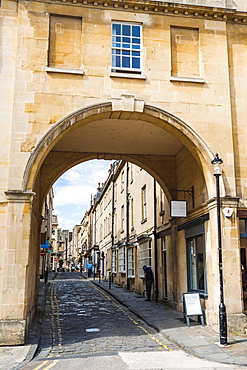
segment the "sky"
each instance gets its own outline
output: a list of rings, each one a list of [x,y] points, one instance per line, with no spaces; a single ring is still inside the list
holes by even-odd
[[[98,183],[102,183],[106,181],[111,161],[99,160],[92,160],[80,164],[72,168],[63,174],[56,182],[53,186],[54,194],[54,207],[53,214],[58,215],[59,229],[72,231],[73,227],[79,224],[83,218],[86,211],[90,208],[91,195],[94,196],[97,192]]]

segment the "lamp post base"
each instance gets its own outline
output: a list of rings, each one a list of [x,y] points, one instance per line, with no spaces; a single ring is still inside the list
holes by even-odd
[[[225,303],[220,303],[219,310],[219,315],[220,333],[220,344],[223,345],[227,345],[227,321],[226,312],[226,308],[224,304]]]

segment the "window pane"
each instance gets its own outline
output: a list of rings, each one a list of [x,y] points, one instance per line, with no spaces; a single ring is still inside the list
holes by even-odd
[[[132,56],[140,57],[140,52],[138,51],[132,51]]]
[[[136,37],[140,37],[140,26],[132,26],[132,35]]]
[[[197,287],[201,290],[205,290],[204,277],[204,259],[203,246],[203,242],[202,237],[198,237],[197,240],[197,251],[198,269],[198,282],[199,286]]]
[[[130,44],[125,44],[127,43],[123,44],[123,48],[130,49]]]
[[[120,63],[120,59],[121,61],[120,56],[117,56],[113,55],[112,58],[112,66],[115,67],[120,67],[121,66]]]
[[[122,55],[130,55],[130,51],[126,50],[123,50]]]
[[[190,243],[190,251],[191,275],[191,289],[193,290],[197,290],[197,281],[196,264],[196,252],[195,239],[192,239]]]
[[[122,28],[122,32],[123,36],[130,36],[131,35],[130,32],[130,25],[123,25]]]
[[[130,43],[131,42],[129,37],[123,37],[122,40],[123,43]]]
[[[121,25],[119,24],[113,24],[113,34],[116,35],[121,35]]]
[[[123,57],[122,60],[122,66],[128,68],[130,68],[130,58],[128,57]]]
[[[112,45],[114,47],[120,48],[121,44],[119,43],[113,42]]]
[[[134,44],[140,44],[140,39],[134,38],[132,40],[133,45]]]
[[[132,58],[132,67],[134,68],[138,68],[139,70],[140,66],[140,59],[138,58]]]

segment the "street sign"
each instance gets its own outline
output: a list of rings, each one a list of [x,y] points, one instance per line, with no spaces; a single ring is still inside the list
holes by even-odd
[[[40,248],[47,248],[48,250],[49,246],[49,242],[47,239],[46,244],[42,244],[41,243]]]
[[[46,252],[44,251],[40,251],[40,256],[45,256]]]

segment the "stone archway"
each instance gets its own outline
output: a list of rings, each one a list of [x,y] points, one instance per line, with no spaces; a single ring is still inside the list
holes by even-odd
[[[43,137],[33,152],[26,167],[21,191],[5,192],[9,200],[9,217],[10,221],[9,238],[17,235],[17,245],[21,245],[23,256],[20,260],[20,265],[15,267],[22,276],[22,283],[18,290],[22,295],[22,299],[18,303],[17,319],[14,329],[20,333],[16,343],[10,343],[11,332],[10,320],[4,320],[5,343],[15,344],[23,343],[26,331],[35,311],[37,295],[37,278],[41,216],[41,207],[46,193],[59,176],[68,169],[78,163],[95,158],[114,159],[122,159],[135,163],[151,174],[160,184],[166,192],[167,197],[170,198],[170,192],[176,185],[176,164],[175,157],[182,147],[188,159],[192,161],[194,168],[202,178],[207,189],[207,198],[213,197],[214,185],[209,164],[213,156],[207,145],[193,129],[183,121],[159,108],[149,105],[131,95],[125,95],[120,99],[113,99],[112,102],[102,103],[84,108],[70,115],[59,122],[49,131]],[[95,142],[88,142],[89,138],[93,138]],[[119,129],[114,131],[115,124]],[[82,136],[84,141],[80,147]],[[130,138],[133,132],[135,137]],[[154,141],[152,135],[156,136]],[[116,142],[118,146],[116,151]]]
[[[146,104],[143,101],[135,99],[133,95],[123,95],[121,99],[114,99],[110,102],[98,104],[84,108],[66,117],[55,125],[50,131],[46,133],[34,150],[30,158],[26,168],[23,180],[23,191],[33,191],[35,187],[35,181],[42,165],[47,166],[57,159],[59,149],[55,149],[63,139],[64,143],[69,134],[72,137],[77,130],[93,122],[112,121],[124,122],[141,121],[152,125],[167,133],[172,137],[181,142],[191,154],[204,174],[210,196],[214,195],[214,190],[210,167],[209,165],[214,155],[199,135],[187,124],[180,119],[165,111],[156,107]],[[85,160],[96,158],[108,159],[112,158],[130,160],[141,166],[160,181],[162,186],[166,189],[166,182],[162,180],[162,175],[153,170],[151,154],[147,154],[146,162],[143,159],[143,153],[112,152],[108,150],[102,151],[67,151],[63,148],[64,156],[64,160],[56,170],[58,172],[53,174],[49,186],[65,171],[72,166]],[[224,188],[221,189],[225,193]]]

